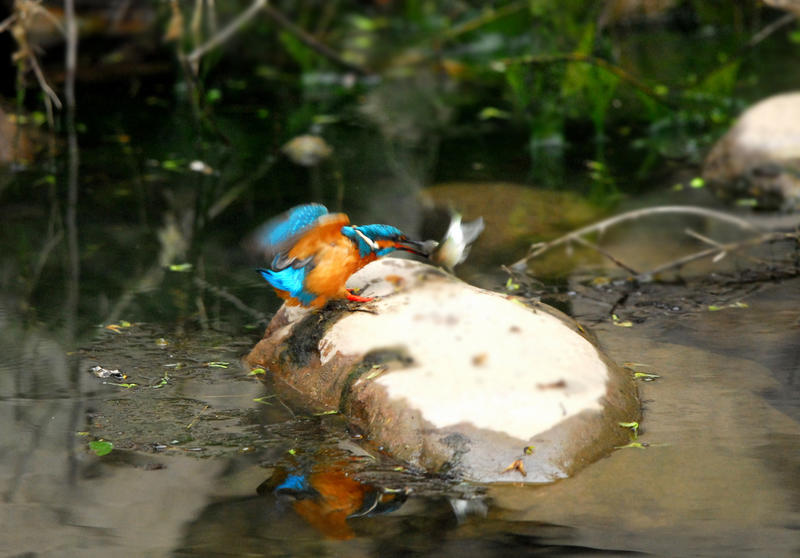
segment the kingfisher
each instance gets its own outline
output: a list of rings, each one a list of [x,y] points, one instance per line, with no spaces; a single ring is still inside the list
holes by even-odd
[[[409,239],[402,231],[390,225],[376,224],[357,226],[351,225],[348,216],[342,213],[329,213],[325,206],[313,203],[296,206],[262,226],[257,232],[257,242],[271,261],[268,269],[261,268],[257,270],[288,305],[318,308],[326,304],[328,300],[343,299],[359,302],[368,302],[373,298],[358,296],[344,286],[351,275],[369,263],[396,250],[401,250],[427,257],[428,253],[424,243]]]

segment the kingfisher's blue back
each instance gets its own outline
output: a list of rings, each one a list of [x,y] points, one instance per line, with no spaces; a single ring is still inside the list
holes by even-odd
[[[399,229],[388,225],[351,226],[348,217],[343,213],[329,214],[327,209],[318,203],[298,206],[271,220],[258,231],[258,241],[270,264],[269,269],[257,270],[289,305],[320,306],[332,298],[345,298],[356,301],[365,301],[362,297],[355,296],[346,289],[345,284],[350,275],[368,263],[395,250],[400,249],[424,255],[421,249],[422,244],[408,239]]]

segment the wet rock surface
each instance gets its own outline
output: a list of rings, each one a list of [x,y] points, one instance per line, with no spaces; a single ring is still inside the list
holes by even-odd
[[[282,307],[246,360],[250,367],[264,367],[275,390],[285,401],[321,412],[341,411],[373,444],[397,458],[424,470],[482,482],[507,481],[546,482],[565,477],[626,441],[628,434],[617,423],[639,419],[639,404],[631,377],[613,364],[595,347],[582,328],[555,310],[540,304],[528,305],[510,297],[474,288],[435,268],[414,261],[386,258],[369,265],[351,279],[351,287],[361,288],[361,295],[380,297],[370,303],[356,307],[333,303],[317,313]]]
[[[796,126],[800,118],[800,91],[773,96],[761,101],[744,112],[736,123],[717,143],[709,154],[704,164],[703,177],[720,197],[729,201],[750,200],[761,209],[800,210],[800,129]]]

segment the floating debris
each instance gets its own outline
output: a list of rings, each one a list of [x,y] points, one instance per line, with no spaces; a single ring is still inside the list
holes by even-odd
[[[214,174],[214,169],[204,162],[200,160],[194,160],[189,163],[189,169],[192,171],[208,175]]]
[[[626,320],[624,321],[619,318],[616,314],[612,314],[612,321],[615,326],[622,327],[633,327],[633,322]]]
[[[310,167],[315,166],[332,154],[333,150],[322,137],[308,134],[295,137],[281,147],[281,151],[293,162],[298,165]]]
[[[115,332],[116,333],[121,333],[121,329],[128,328],[132,327],[132,323],[125,320],[121,320],[119,324],[109,324],[104,328]]]
[[[739,301],[724,305],[709,305],[708,308],[709,311],[719,311],[725,309],[735,309],[748,308],[749,306],[747,303]]]
[[[506,468],[501,472],[504,473],[516,471],[520,473],[524,477],[528,476],[523,463],[522,459],[518,459],[513,462]]]
[[[118,369],[108,369],[98,365],[89,369],[89,371],[99,378],[104,379],[111,379],[121,381],[128,377]]]

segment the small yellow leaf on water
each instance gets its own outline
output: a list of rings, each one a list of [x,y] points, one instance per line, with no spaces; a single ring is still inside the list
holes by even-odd
[[[248,376],[257,375],[263,375],[266,373],[265,369],[261,368],[255,368],[249,372]]]
[[[632,448],[645,449],[650,446],[647,442],[643,442],[633,441],[623,446],[615,446],[615,449],[621,449]]]
[[[617,315],[616,314],[612,314],[612,318],[613,324],[619,327],[633,327],[633,323],[630,321],[621,321]]]
[[[710,305],[707,307],[709,311],[718,311],[729,308],[735,309],[736,308],[747,308],[750,306],[746,303],[741,301],[736,302],[721,306],[719,305]]]

